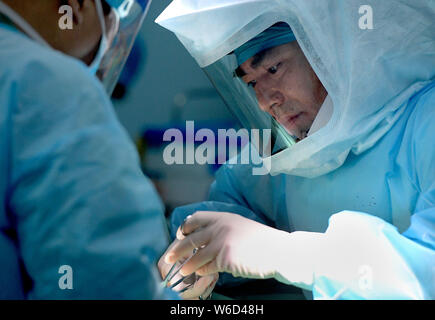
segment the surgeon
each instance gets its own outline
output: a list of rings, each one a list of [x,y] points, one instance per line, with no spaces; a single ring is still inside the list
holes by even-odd
[[[0,5],[0,97],[1,101],[0,120],[0,199],[0,299],[170,299],[179,297],[171,290],[162,290],[156,266],[156,261],[168,244],[161,201],[151,183],[141,172],[135,148],[117,119],[108,96],[112,90],[145,15],[148,5],[148,1],[51,0],[17,1],[1,0]]]
[[[264,0],[239,1],[191,0],[175,0],[155,21],[174,32],[209,77],[230,108],[246,128],[268,129],[272,134],[270,141],[252,140],[269,172],[255,175],[254,165],[226,164],[218,171],[207,201],[178,208],[171,215],[171,234],[174,240],[159,262],[161,273],[166,273],[167,265],[196,253],[181,269],[181,275],[194,274],[201,277],[219,274],[221,284],[232,284],[240,278],[274,278],[284,283],[302,288],[310,299],[435,299],[435,148],[433,142],[435,131],[435,3],[425,0],[413,1],[412,5],[399,1],[370,2],[369,9],[362,10],[359,1],[313,1],[291,0],[271,2]],[[372,28],[368,27],[367,19],[374,19]]]

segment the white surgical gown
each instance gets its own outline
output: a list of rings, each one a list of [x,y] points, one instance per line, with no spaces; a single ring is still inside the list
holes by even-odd
[[[171,292],[163,292],[158,286],[156,261],[168,244],[162,205],[154,188],[141,172],[136,151],[128,136],[117,120],[112,105],[100,83],[89,72],[84,64],[36,43],[11,27],[0,24],[0,147],[0,299],[148,299],[177,297]],[[65,278],[64,265],[71,266],[72,278]]]

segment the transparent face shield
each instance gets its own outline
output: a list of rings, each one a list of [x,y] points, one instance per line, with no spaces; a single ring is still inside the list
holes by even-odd
[[[101,21],[103,20],[102,26],[103,36],[101,41],[104,49],[96,74],[103,84],[108,94],[111,95],[117,83],[119,77],[130,53],[137,35],[141,27],[148,10],[151,0],[102,0],[100,5],[96,0],[98,13]]]
[[[229,109],[240,122],[243,127],[251,131],[251,142],[257,149],[261,157],[268,157],[276,154],[290,147],[302,139],[298,132],[297,123],[294,118],[298,114],[292,114],[290,106],[287,114],[279,115],[273,112],[273,108],[284,110],[285,101],[281,98],[272,98],[278,86],[275,82],[273,73],[269,77],[262,75],[268,73],[267,69],[275,68],[274,64],[285,63],[279,60],[263,59],[270,51],[277,47],[296,40],[291,32],[290,37],[284,33],[290,29],[286,23],[283,29],[281,25],[277,30],[273,30],[267,34],[262,33],[253,38],[231,53],[203,69],[208,77],[223,99]],[[254,61],[258,62],[256,71],[251,75],[252,67],[242,68]],[[282,92],[275,93],[282,96]],[[266,93],[271,96],[265,98]],[[259,134],[252,134],[252,132],[259,132]],[[280,84],[285,86],[285,82]],[[288,123],[293,120],[292,124]]]

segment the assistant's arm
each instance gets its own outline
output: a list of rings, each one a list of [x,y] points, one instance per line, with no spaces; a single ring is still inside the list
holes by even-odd
[[[135,148],[116,118],[112,105],[100,84],[89,76],[85,67],[71,60],[54,58],[54,61],[36,60],[27,66],[14,87],[11,142],[11,174],[8,205],[16,224],[20,253],[26,270],[33,282],[33,286],[27,297],[39,299],[160,299],[177,297],[171,293],[165,293],[158,286],[156,260],[168,245],[168,236],[164,221],[162,204],[150,181],[142,174]],[[71,283],[65,278],[61,280],[65,269],[59,269],[65,265],[70,266],[72,271]],[[66,289],[60,288],[62,283],[73,286]]]

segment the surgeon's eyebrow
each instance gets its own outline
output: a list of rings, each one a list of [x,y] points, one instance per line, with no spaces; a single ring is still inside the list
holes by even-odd
[[[270,49],[268,49],[261,51],[253,56],[253,58],[250,65],[254,69],[258,68],[263,62],[268,55],[272,52],[274,48]],[[235,71],[235,75],[240,78],[241,78],[248,74],[239,66]]]
[[[254,56],[252,61],[251,62],[251,66],[254,70],[255,69],[262,64],[262,63],[269,54],[273,49],[269,49],[261,51],[255,55]]]

